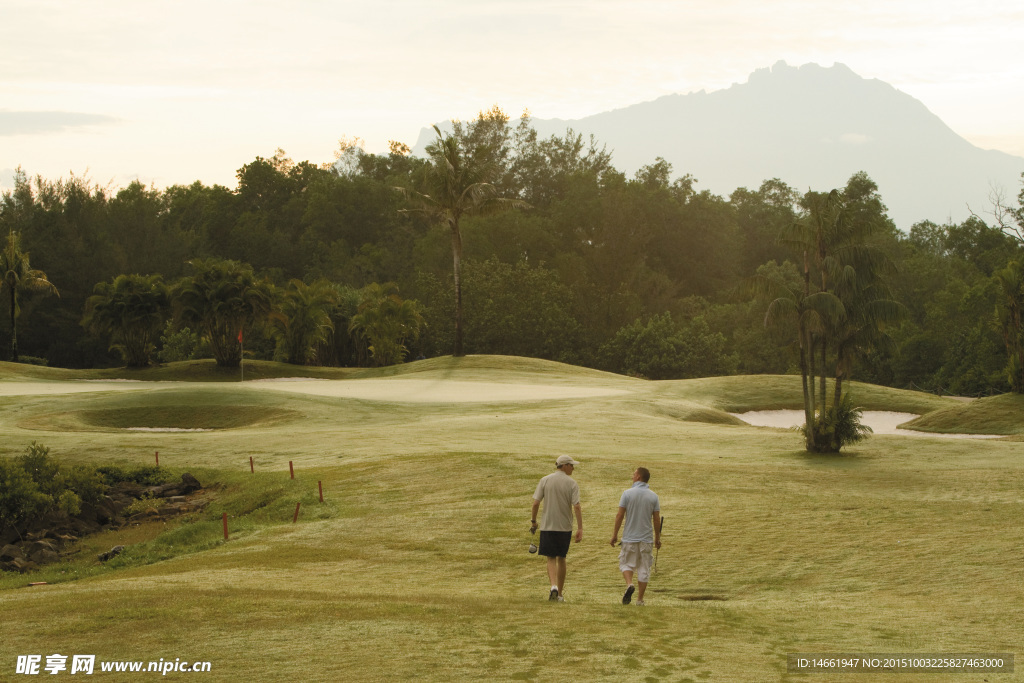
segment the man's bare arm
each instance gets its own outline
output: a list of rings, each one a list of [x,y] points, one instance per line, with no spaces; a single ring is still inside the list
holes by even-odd
[[[614,524],[613,534],[610,541],[610,545],[614,547],[618,539],[618,534],[626,512],[625,507],[619,507],[616,516]]]

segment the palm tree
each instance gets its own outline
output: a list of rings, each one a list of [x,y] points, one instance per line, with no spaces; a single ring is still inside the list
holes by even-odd
[[[350,332],[360,333],[365,337],[374,365],[379,366],[391,365],[403,362],[408,352],[405,342],[418,338],[423,321],[418,303],[412,300],[402,300],[398,295],[398,287],[393,283],[380,284],[374,283],[364,289],[358,313],[352,317],[349,327]]]
[[[189,262],[194,272],[177,283],[173,289],[172,298],[178,320],[198,330],[209,342],[219,367],[238,367],[241,361],[241,341],[243,328],[263,321],[271,314],[272,287],[268,282],[257,279],[250,265],[230,260],[208,259]]]
[[[803,201],[805,214],[780,235],[780,242],[791,247],[800,257],[803,269],[803,291],[799,297],[790,295],[793,301],[808,303],[813,311],[813,325],[798,323],[801,345],[801,368],[805,383],[805,426],[808,450],[836,452],[843,445],[835,440],[836,434],[823,434],[819,423],[833,425],[837,412],[843,410],[843,381],[848,380],[855,358],[871,350],[882,350],[892,347],[891,339],[885,334],[885,327],[900,320],[904,314],[904,308],[892,299],[883,277],[894,268],[881,251],[870,244],[870,237],[881,228],[880,223],[861,207],[850,205],[844,192],[833,190],[826,194],[808,192]],[[830,359],[834,359],[834,395],[831,408],[827,400],[827,380]],[[779,310],[800,310],[800,306],[779,304]],[[871,181],[856,175],[851,181]]]
[[[7,292],[10,314],[11,336],[11,360],[18,363],[17,331],[16,326],[20,311],[20,295],[22,291],[59,294],[56,287],[49,281],[44,271],[31,269],[28,252],[23,252],[20,247],[20,235],[12,230],[7,237],[6,246],[0,254],[0,292]]]
[[[811,291],[805,279],[802,289],[791,287],[781,280],[758,275],[747,281],[747,287],[756,294],[769,300],[765,318],[765,326],[778,325],[787,320],[795,322],[796,332],[796,344],[799,354],[806,426],[811,427],[805,430],[806,450],[813,452],[819,451],[815,427],[818,415],[822,412],[814,383],[818,371],[815,365],[814,346],[815,339],[820,338],[828,320],[840,317],[844,314],[842,301],[829,292]],[[825,397],[823,392],[820,401],[824,405]]]
[[[298,279],[293,279],[281,296],[278,308],[281,315],[272,319],[272,328],[286,355],[288,363],[304,365],[312,361],[317,347],[327,341],[334,330],[334,325],[331,315],[339,296],[336,287],[326,280],[319,280],[309,285]]]
[[[522,200],[497,197],[495,186],[491,183],[500,170],[493,159],[490,147],[481,144],[468,152],[463,150],[457,137],[443,135],[438,127],[433,126],[438,138],[426,148],[430,161],[425,167],[425,174],[422,180],[424,192],[410,191],[405,188],[396,188],[414,200],[419,205],[406,211],[421,213],[448,228],[451,234],[455,293],[455,324],[454,357],[464,356],[463,331],[463,313],[461,279],[462,241],[460,222],[464,216],[508,208],[527,208],[528,204]]]
[[[93,295],[86,301],[86,313],[81,324],[93,332],[109,335],[111,339],[111,349],[117,350],[128,367],[144,367],[150,364],[155,345],[168,315],[169,303],[167,288],[160,275],[143,276],[121,274],[108,283],[100,283],[95,286]]]

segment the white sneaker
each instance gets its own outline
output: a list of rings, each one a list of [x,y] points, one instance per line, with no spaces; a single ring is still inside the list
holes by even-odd
[[[645,602],[642,600],[636,600],[634,604],[639,607],[641,606],[645,606]]]
[[[565,602],[564,598],[560,595],[557,598],[557,602]]]

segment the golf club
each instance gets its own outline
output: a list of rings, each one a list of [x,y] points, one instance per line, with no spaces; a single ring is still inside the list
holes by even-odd
[[[659,539],[664,526],[665,517],[661,515],[659,522],[659,530],[658,528],[659,535]],[[657,567],[658,552],[660,551],[660,548],[656,548],[656,555],[653,568],[652,573],[656,573]]]
[[[538,546],[532,542],[532,538],[530,543],[528,552],[531,554],[534,554],[538,552]],[[531,535],[534,535],[536,533],[536,529],[534,526],[531,530]]]

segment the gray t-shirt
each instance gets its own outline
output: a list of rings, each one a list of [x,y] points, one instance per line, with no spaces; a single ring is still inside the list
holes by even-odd
[[[635,481],[630,489],[625,490],[620,499],[619,507],[626,509],[626,515],[622,538],[622,542],[643,542],[654,543],[653,522],[653,511],[660,511],[659,497],[649,487],[647,483],[640,481]]]
[[[542,478],[539,483],[533,496],[534,500],[543,501],[543,508],[540,523],[540,531],[573,531],[573,506],[580,503],[579,486],[571,477],[560,469],[555,472]]]

